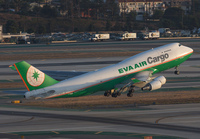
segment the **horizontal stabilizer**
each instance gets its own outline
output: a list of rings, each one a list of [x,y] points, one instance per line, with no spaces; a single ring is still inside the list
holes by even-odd
[[[12,70],[16,71],[16,70],[15,66],[11,65],[8,67],[12,69]]]

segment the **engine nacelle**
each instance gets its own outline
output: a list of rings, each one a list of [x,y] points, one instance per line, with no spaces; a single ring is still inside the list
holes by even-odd
[[[153,80],[156,81],[160,81],[162,85],[166,83],[166,78],[164,76],[160,76],[158,77],[157,77]]]
[[[143,87],[142,90],[149,90],[150,91],[155,90],[161,88],[162,85],[166,83],[166,78],[164,76],[160,76],[158,77],[157,77],[152,81]]]

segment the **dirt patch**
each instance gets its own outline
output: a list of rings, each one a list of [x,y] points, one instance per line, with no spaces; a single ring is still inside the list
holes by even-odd
[[[91,109],[99,107],[104,108],[112,106],[113,107],[123,107],[128,105],[132,107],[132,106],[141,105],[162,104],[170,104],[191,103],[199,103],[200,101],[200,91],[176,91],[174,92],[161,92],[141,93],[135,93],[133,97],[128,97],[124,94],[116,98],[108,97],[106,97],[102,95],[92,96],[88,96],[72,98],[49,99],[47,100],[28,100],[24,101],[21,105],[37,106],[42,107],[59,108],[80,109],[84,108],[89,109]]]

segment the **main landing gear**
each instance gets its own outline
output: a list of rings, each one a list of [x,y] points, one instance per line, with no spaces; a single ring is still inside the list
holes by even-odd
[[[108,96],[116,97],[121,95],[121,92],[119,91],[117,91],[113,89],[111,90],[109,90],[105,91],[104,96],[110,97]]]
[[[175,69],[176,69],[174,73],[174,74],[179,75],[180,73],[180,71],[178,71],[178,66],[176,66]]]
[[[105,90],[104,96],[105,96],[109,97],[111,94],[111,90],[107,90],[106,92]]]
[[[107,97],[111,96],[116,98],[116,97],[121,95],[121,93],[125,91],[122,91],[126,88],[122,88],[117,90],[112,89],[114,90],[109,90],[105,91],[104,96],[108,96]],[[129,89],[128,93],[127,94],[128,97],[132,97],[135,90],[134,91],[134,86],[131,86]]]
[[[121,90],[117,90],[119,91],[112,89],[114,90],[109,90],[105,91],[104,96],[110,97],[108,96],[112,95],[111,96],[116,98],[116,97],[121,95]]]
[[[116,99],[116,97],[121,95],[121,92],[117,91],[115,91],[112,93],[112,97],[115,97]]]
[[[135,90],[134,91],[134,86],[131,86],[128,93],[127,94],[128,97],[132,97]]]

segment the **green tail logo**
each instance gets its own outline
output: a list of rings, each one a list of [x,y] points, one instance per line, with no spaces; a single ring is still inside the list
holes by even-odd
[[[30,91],[42,88],[53,85],[54,84],[58,83],[58,81],[52,78],[36,68],[32,66],[26,62],[24,61],[20,61],[22,62],[15,63],[14,65],[19,74],[25,85],[28,90]]]

